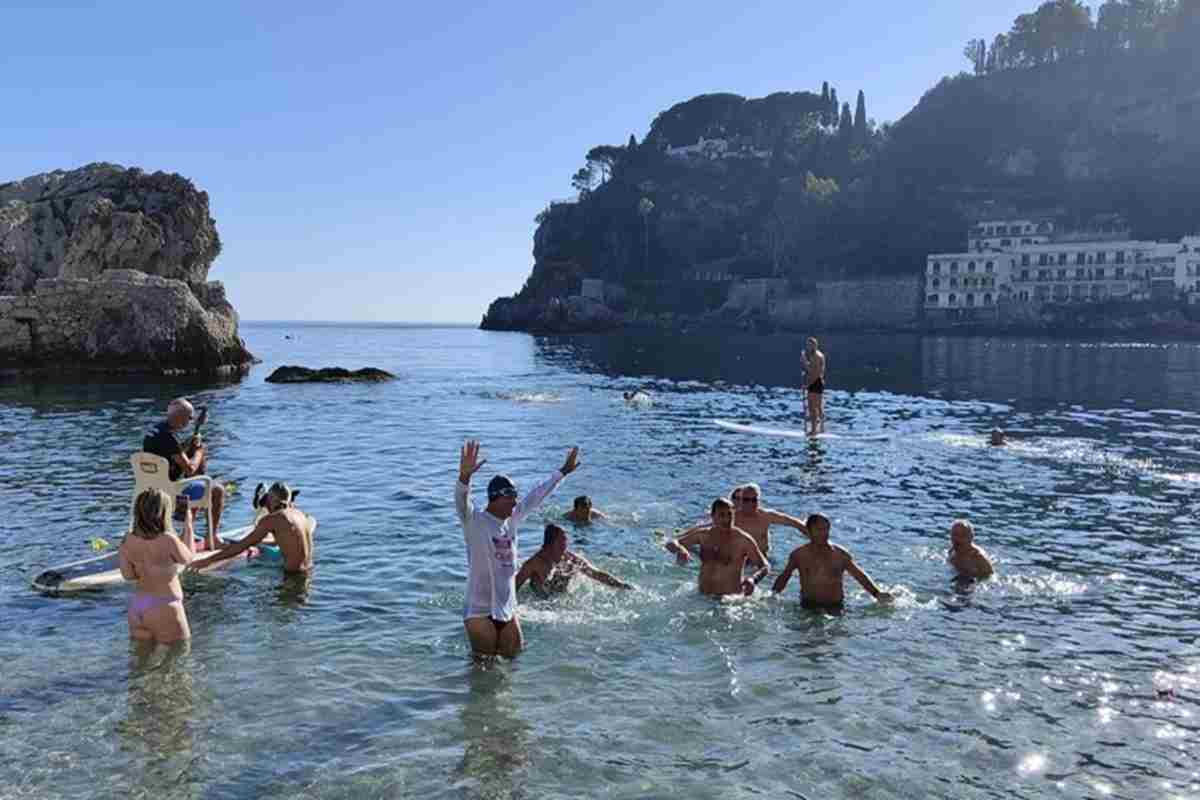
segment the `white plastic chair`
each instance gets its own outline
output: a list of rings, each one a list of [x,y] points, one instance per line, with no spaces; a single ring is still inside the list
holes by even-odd
[[[171,499],[171,512],[173,516],[175,500],[190,483],[201,482],[205,488],[204,494],[200,500],[188,502],[189,507],[205,509],[211,521],[212,507],[212,489],[213,479],[205,474],[183,478],[177,481],[171,481],[168,461],[164,458],[147,452],[137,452],[130,457],[135,483],[131,507],[131,519],[134,512],[133,504],[140,493],[150,487],[164,490]]]

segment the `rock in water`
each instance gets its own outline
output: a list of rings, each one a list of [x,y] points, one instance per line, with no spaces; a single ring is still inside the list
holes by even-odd
[[[243,368],[254,360],[238,335],[238,318],[219,282],[207,282],[208,270],[222,248],[206,195],[182,176],[99,163],[68,171],[56,171],[0,185],[0,368],[75,368],[149,372],[210,372]]]
[[[393,380],[396,376],[383,370],[369,367],[353,371],[338,367],[332,367],[313,369],[300,366],[285,365],[276,369],[265,381],[275,383],[314,383],[358,382],[375,383]]]

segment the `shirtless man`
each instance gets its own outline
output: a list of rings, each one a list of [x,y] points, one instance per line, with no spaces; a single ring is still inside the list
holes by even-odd
[[[576,497],[573,502],[572,510],[568,512],[564,515],[565,519],[579,525],[586,525],[596,520],[605,520],[609,517],[602,512],[593,508],[591,498],[585,495]]]
[[[518,591],[528,580],[536,593],[543,596],[566,591],[572,577],[577,574],[582,574],[594,580],[614,588],[632,590],[633,586],[595,567],[583,557],[568,550],[569,541],[566,532],[557,525],[549,524],[545,527],[543,544],[539,551],[522,565],[516,576],[516,587]]]
[[[855,563],[851,554],[844,548],[829,541],[830,520],[822,514],[810,514],[807,520],[807,527],[811,541],[792,552],[784,570],[774,583],[773,590],[776,594],[784,592],[793,572],[799,572],[801,605],[804,609],[840,611],[844,605],[843,575],[848,571],[877,602],[887,603],[893,600],[893,595],[881,591],[871,578]]]
[[[688,548],[697,547],[701,562],[698,586],[700,592],[708,595],[752,594],[756,585],[768,574],[767,561],[752,536],[733,526],[734,515],[732,502],[724,498],[718,498],[711,506],[712,526],[692,529],[676,539],[669,540],[664,548],[677,556],[678,564],[686,564],[692,559]],[[749,579],[742,576],[747,562],[759,568]]]
[[[965,519],[958,519],[952,523],[949,533],[951,545],[947,555],[947,562],[955,569],[957,578],[984,579],[994,575],[994,567],[986,551],[974,544],[974,530],[972,524]]]
[[[779,524],[789,526],[808,536],[808,530],[804,521],[773,509],[761,507],[762,491],[756,483],[750,483],[735,489],[735,523],[738,528],[750,534],[764,554],[770,554],[770,540],[769,529],[772,524]]]
[[[211,555],[193,562],[189,567],[189,571],[198,571],[238,555],[253,546],[260,544],[269,535],[273,535],[274,543],[279,548],[284,575],[308,575],[313,569],[313,534],[309,517],[292,504],[292,491],[285,483],[275,482],[268,490],[263,499],[263,506],[267,513],[258,520],[252,532],[240,541],[230,543]]]
[[[801,363],[805,373],[805,382],[810,435],[824,431],[824,400],[826,361],[825,356],[818,346],[818,340],[814,337],[809,337],[806,341],[805,353],[801,354]]]

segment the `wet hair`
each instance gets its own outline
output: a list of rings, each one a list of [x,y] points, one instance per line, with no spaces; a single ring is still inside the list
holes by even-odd
[[[761,503],[762,497],[762,491],[760,487],[757,483],[752,482],[745,484],[740,488],[743,490],[753,490],[757,495]]]
[[[291,504],[293,493],[290,487],[285,483],[281,481],[277,481],[267,490],[266,495],[286,507]]]
[[[737,501],[740,494],[744,487],[739,485],[734,488],[730,493],[730,500]]]
[[[592,505],[591,504],[591,498],[585,494],[574,498],[573,504],[573,508],[578,509]]]
[[[544,532],[543,547],[551,547],[558,536],[566,537],[566,531],[556,524],[550,523],[545,526]]]
[[[171,497],[160,489],[149,488],[140,493],[135,500],[133,519],[130,531],[131,535],[148,540],[154,539],[170,529],[170,518],[173,503]]]
[[[813,513],[808,515],[806,522],[806,526],[811,531],[814,525],[820,524],[823,525],[825,531],[828,532],[831,528],[831,523],[828,517],[819,513]]]
[[[973,540],[975,533],[973,525],[969,520],[964,518],[960,518],[953,521],[950,527],[951,533],[957,527],[962,526],[968,533]]]
[[[728,510],[732,513],[734,512],[733,504],[727,499],[722,497],[714,500],[710,508],[710,513],[715,514],[719,509],[724,508]]]

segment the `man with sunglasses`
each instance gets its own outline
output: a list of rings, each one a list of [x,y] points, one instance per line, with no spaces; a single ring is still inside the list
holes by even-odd
[[[785,525],[796,529],[808,537],[809,531],[804,521],[773,509],[762,507],[761,503],[762,493],[760,487],[755,483],[749,483],[734,489],[735,515],[735,525],[751,536],[765,555],[770,553],[770,526],[774,524]]]
[[[514,658],[523,646],[522,632],[516,614],[516,557],[518,550],[518,526],[531,513],[536,510],[565,477],[578,468],[578,447],[570,450],[562,467],[520,500],[516,485],[506,475],[495,475],[487,486],[488,503],[484,509],[478,509],[470,498],[470,479],[487,461],[480,459],[480,443],[469,439],[461,450],[459,473],[455,494],[456,510],[463,527],[467,556],[468,575],[465,595],[464,626],[474,654],[478,657],[506,656]]]

